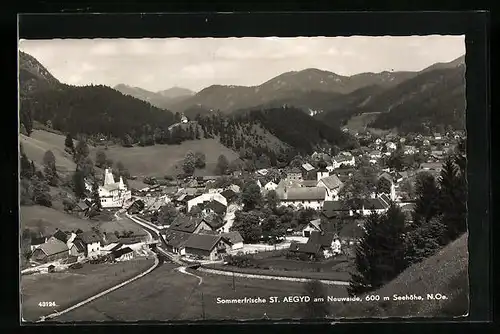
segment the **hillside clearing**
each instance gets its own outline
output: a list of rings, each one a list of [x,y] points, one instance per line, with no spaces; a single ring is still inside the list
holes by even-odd
[[[127,148],[119,146],[110,146],[105,152],[107,157],[112,159],[114,162],[121,161],[130,172],[131,174],[139,177],[150,176],[162,177],[167,174],[173,174],[176,165],[180,164],[188,151],[199,151],[205,153],[207,166],[216,163],[219,155],[223,154],[231,161],[238,158],[237,154],[233,151],[223,146],[217,141],[213,139],[204,139],[200,140],[194,140],[186,141],[178,145],[158,145],[143,147],[133,147]],[[91,150],[91,156],[95,158],[96,147]]]
[[[345,127],[352,131],[365,131],[369,123],[370,123],[377,118],[377,116],[381,113],[377,113],[373,112],[375,113],[366,113],[359,115],[354,116],[350,118]]]
[[[20,224],[21,230],[28,228],[36,230],[42,227],[42,232],[46,235],[51,235],[58,229],[66,231],[73,231],[80,229],[83,231],[89,231],[93,226],[97,227],[103,232],[111,233],[124,231],[134,231],[135,234],[144,234],[144,231],[136,224],[127,219],[123,219],[101,222],[83,219],[43,206],[36,205],[32,206],[20,206]]]
[[[467,235],[464,235],[433,256],[407,269],[391,282],[380,289],[368,294],[391,297],[391,301],[367,302],[349,304],[335,312],[340,316],[348,318],[367,317],[395,317],[416,316],[425,317],[462,316],[468,313],[468,264]],[[415,294],[423,297],[424,301],[392,301],[393,294],[401,296]],[[441,294],[446,296],[447,300],[427,300],[427,294]]]

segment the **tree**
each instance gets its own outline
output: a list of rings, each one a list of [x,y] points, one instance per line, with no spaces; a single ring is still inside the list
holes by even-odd
[[[124,134],[126,135],[124,136],[122,142],[122,146],[127,147],[132,147],[133,145],[133,141],[132,137],[128,134]]]
[[[417,263],[431,256],[442,247],[446,243],[445,236],[446,228],[442,221],[442,216],[436,216],[427,221],[424,221],[406,233],[405,238],[405,257],[409,265]]]
[[[44,176],[45,178],[51,186],[57,186],[58,182],[58,177],[56,169],[56,159],[52,151],[48,150],[49,151],[46,151],[43,158],[44,170]]]
[[[466,223],[466,216],[467,212],[466,203],[466,184],[465,173],[460,172],[454,158],[450,156],[444,163],[439,177],[440,191],[439,208],[443,216],[443,222],[446,227],[446,236],[450,242],[455,239],[467,230]]]
[[[270,215],[266,215],[263,221],[261,226],[262,232],[267,238],[273,241],[275,241],[279,238],[285,235],[286,230],[284,229],[282,225],[279,224],[279,220],[277,216],[272,214],[268,214]]]
[[[47,184],[42,180],[36,176],[32,178],[33,188],[33,202],[40,205],[50,207],[52,206],[52,199],[50,193],[49,194],[50,189]]]
[[[389,194],[391,193],[392,183],[388,179],[384,177],[380,177],[378,181],[377,182],[377,193],[382,194]]]
[[[416,196],[415,189],[413,183],[410,179],[404,179],[399,186],[400,191],[404,192],[409,195],[407,196],[411,199],[414,199]]]
[[[175,207],[172,203],[168,203],[160,208],[158,219],[164,225],[170,225],[179,215],[179,213]]]
[[[324,285],[318,280],[312,280],[304,283],[304,291],[305,295],[310,297],[310,301],[306,303],[299,306],[301,315],[307,319],[323,318],[327,317],[330,313],[330,306],[327,300],[328,293]]]
[[[200,169],[205,167],[206,163],[206,157],[204,153],[202,152],[196,152],[195,155],[195,167]]]
[[[407,264],[405,255],[404,230],[404,216],[399,207],[393,204],[384,215],[380,216],[375,212],[372,212],[365,221],[364,230],[364,234],[356,248],[356,271],[351,276],[350,284],[348,291],[350,295],[362,294],[371,291],[375,290],[393,279],[406,268]]]
[[[21,146],[20,168],[20,174],[21,178],[31,179],[33,177],[34,173],[34,166],[27,157],[25,153],[23,151]]]
[[[69,132],[66,136],[65,141],[65,150],[72,154],[74,153],[75,149],[72,135]]]
[[[279,202],[279,199],[275,190],[271,190],[267,192],[266,197],[266,202],[269,208],[273,209],[274,210],[277,206]]]
[[[85,178],[89,176],[94,176],[95,174],[94,164],[91,158],[89,157],[88,157],[81,159],[77,164],[77,169],[80,170]]]
[[[74,161],[78,164],[85,160],[89,155],[89,148],[88,146],[85,138],[82,138],[77,144],[75,148],[74,159]]]
[[[259,187],[254,181],[250,181],[245,184],[242,191],[242,202],[244,206],[245,211],[249,211],[254,209],[257,206],[261,204],[262,198],[261,192]]]
[[[415,188],[416,198],[415,207],[412,214],[413,221],[413,225],[417,225],[428,221],[439,213],[439,190],[433,175],[427,172],[420,172],[417,176],[415,182]]]
[[[105,153],[103,150],[99,149],[96,153],[95,165],[100,168],[108,167],[107,166],[107,158]]]
[[[343,188],[339,192],[339,196],[343,202],[347,205],[354,206],[359,206],[362,199],[365,199],[370,197],[372,193],[376,191],[376,177],[375,170],[371,167],[364,166],[359,168],[353,173],[352,177],[345,182]]]
[[[238,231],[246,243],[253,243],[258,241],[261,239],[262,231],[260,224],[260,218],[258,212],[254,211],[246,212],[240,211],[235,212],[235,218],[233,224],[230,229],[230,231]]]
[[[226,174],[226,173],[228,169],[229,163],[225,155],[221,154],[218,158],[217,162],[216,169],[217,174],[222,175]]]
[[[73,175],[73,187],[75,195],[79,200],[85,196],[86,187],[85,189],[85,184],[84,175],[82,171],[78,170],[77,169]]]
[[[304,162],[304,160],[302,156],[298,155],[291,160],[289,166],[291,167],[295,167],[300,168]]]
[[[182,166],[184,173],[191,175],[194,173],[195,169],[196,160],[195,155],[193,152],[190,151],[186,153]]]
[[[97,210],[101,210],[102,208],[99,193],[99,186],[97,180],[94,180],[92,184],[92,198],[93,202],[96,206]]]

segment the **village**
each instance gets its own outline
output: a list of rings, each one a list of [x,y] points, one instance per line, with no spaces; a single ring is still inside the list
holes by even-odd
[[[55,234],[31,239],[31,266],[22,272],[50,272],[78,266],[87,261],[108,262],[126,261],[134,258],[152,256],[151,245],[156,243],[176,259],[187,262],[198,261],[205,263],[227,263],[228,257],[280,251],[306,261],[353,256],[353,246],[363,234],[363,218],[372,212],[383,213],[395,202],[410,219],[413,205],[412,185],[417,174],[423,170],[437,177],[445,156],[454,150],[457,143],[464,135],[458,132],[449,132],[442,135],[436,133],[431,136],[420,135],[400,137],[392,135],[374,138],[369,133],[355,134],[361,144],[357,150],[338,152],[333,156],[327,152],[315,152],[311,156],[293,160],[290,165],[283,168],[261,168],[251,173],[240,170],[222,175],[161,179],[146,176],[144,182],[152,185],[141,189],[129,189],[121,177],[116,181],[110,169],[105,169],[102,183],[99,187],[100,207],[118,219],[123,214],[141,220],[160,233],[161,243],[146,230],[142,235],[123,235],[101,232],[96,228],[91,231],[64,232],[59,230]],[[246,234],[233,225],[238,214],[243,208],[242,195],[249,184],[257,185],[263,202],[273,197],[277,208],[286,208],[294,212],[306,211],[310,220],[286,226],[275,226],[276,231],[268,231],[256,239],[245,240]],[[357,176],[364,165],[376,173],[377,188],[362,198],[349,198],[350,192],[342,192]],[[96,204],[90,197],[79,202],[73,210],[75,214],[85,217]],[[87,184],[87,190],[91,191],[91,185]],[[264,219],[260,218],[259,226]]]

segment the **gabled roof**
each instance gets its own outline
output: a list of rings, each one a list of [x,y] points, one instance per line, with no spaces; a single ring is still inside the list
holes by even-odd
[[[321,219],[316,219],[311,221],[310,220],[309,225],[311,225],[316,228],[316,229],[321,230]]]
[[[322,187],[303,187],[299,188],[290,188],[285,192],[283,200],[293,201],[310,200],[324,200],[326,195],[326,189]]]
[[[199,218],[189,217],[182,215],[178,215],[174,220],[170,226],[169,229],[183,232],[192,233],[193,233],[202,221],[203,220]]]
[[[318,180],[304,180],[299,183],[304,187],[316,187],[318,182],[316,181]]]
[[[390,205],[391,200],[387,194],[382,194],[378,197],[383,201],[384,206],[387,207]]]
[[[310,163],[306,163],[302,165],[302,168],[306,171],[308,172],[313,170],[315,169],[314,166],[313,167]]]
[[[341,201],[325,201],[323,205],[323,207],[322,212],[325,217],[330,218],[334,217],[337,213],[348,211],[349,211],[350,208]]]
[[[221,236],[227,239],[233,245],[237,243],[243,242],[243,239],[240,233],[236,231],[234,231],[230,232],[221,234]]]
[[[77,252],[84,253],[85,251],[85,246],[81,239],[75,239],[73,243],[74,247],[79,251]]]
[[[333,190],[339,188],[343,186],[343,184],[336,174],[334,174],[327,177],[320,179],[318,183],[321,182],[330,190]]]
[[[62,242],[65,243],[67,242],[69,237],[68,236],[67,234],[60,230],[57,230],[53,235],[53,237]]]
[[[44,244],[45,242],[45,238],[43,237],[35,237],[33,238],[32,236],[31,240],[31,244],[32,246]]]
[[[86,245],[98,242],[102,242],[102,240],[101,236],[97,233],[93,231],[87,231],[82,233],[81,233],[76,236],[75,240],[77,239],[82,241]]]
[[[236,194],[233,190],[229,189],[225,189],[227,190],[222,191],[220,194],[228,200],[229,200],[235,197],[236,195]]]
[[[307,242],[308,243],[317,244],[321,246],[322,247],[330,247],[334,239],[335,235],[334,233],[330,232],[326,232],[312,231]]]
[[[167,229],[165,232],[164,238],[166,243],[170,246],[176,248],[180,248],[184,246],[185,242],[189,239],[191,235],[190,233],[173,230]]]
[[[374,199],[366,199],[363,201],[364,209],[367,210],[371,210],[373,209],[378,210],[385,209],[386,207],[382,201],[378,198]]]
[[[63,241],[55,240],[53,239],[48,242],[41,245],[38,249],[39,249],[48,256],[58,254],[69,250],[67,246],[66,243],[62,242]]]
[[[333,158],[333,162],[334,161],[338,163],[341,163],[345,161],[352,161],[352,160],[354,157],[352,155],[340,154]]]
[[[226,213],[227,209],[227,207],[223,204],[215,200],[214,200],[212,201],[211,201],[205,205],[205,208],[212,209],[215,213],[220,214],[222,214]]]
[[[185,248],[197,249],[202,250],[209,251],[213,250],[213,249],[222,238],[220,235],[198,234],[192,234],[185,244],[184,245]]]
[[[215,213],[211,213],[213,214],[209,214],[203,218],[203,219],[207,225],[208,225],[214,230],[215,230],[223,226],[224,224],[224,222],[222,218]]]
[[[115,258],[118,258],[126,254],[133,252],[133,250],[129,247],[124,247],[119,249],[118,249],[111,252]]]
[[[301,174],[301,170],[299,168],[295,167],[293,167],[286,171],[287,174]]]
[[[312,243],[298,243],[294,241],[290,244],[289,251],[290,251],[298,253],[313,254],[318,254],[320,251],[321,245]]]

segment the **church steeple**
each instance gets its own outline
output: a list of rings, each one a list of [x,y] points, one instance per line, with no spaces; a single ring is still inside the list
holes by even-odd
[[[115,183],[113,173],[112,175],[111,169],[106,168],[105,171],[104,185],[114,184]]]

